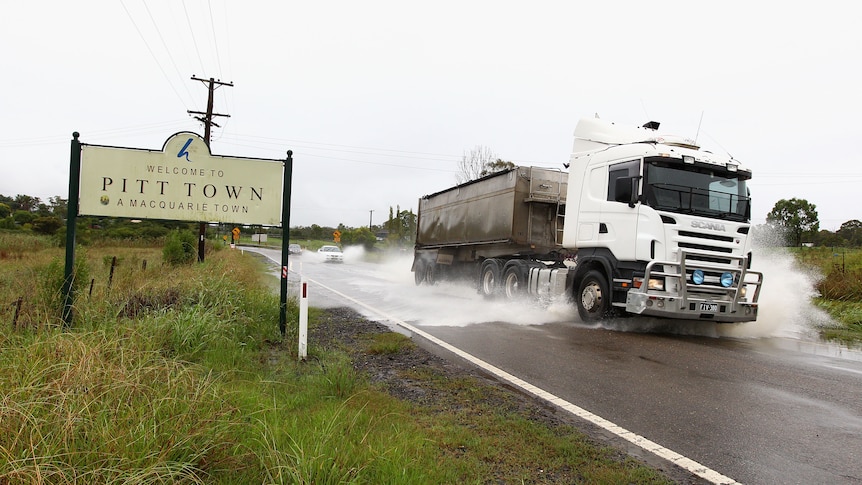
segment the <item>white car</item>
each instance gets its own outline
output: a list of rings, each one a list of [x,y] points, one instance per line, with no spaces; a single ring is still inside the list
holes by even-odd
[[[325,262],[336,262],[340,263],[343,262],[343,254],[340,248],[336,246],[332,245],[323,245],[317,252],[323,255]]]

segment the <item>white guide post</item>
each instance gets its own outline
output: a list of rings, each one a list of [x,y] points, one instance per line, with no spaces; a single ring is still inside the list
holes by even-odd
[[[308,297],[307,288],[308,286],[304,276],[301,276],[300,281],[299,310],[299,335],[298,358],[301,360],[305,360],[307,356],[307,342],[308,320]]]

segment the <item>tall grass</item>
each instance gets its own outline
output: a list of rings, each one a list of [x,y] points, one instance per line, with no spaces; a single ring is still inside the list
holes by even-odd
[[[232,468],[241,457],[233,454],[232,429],[243,424],[228,418],[238,410],[225,400],[215,378],[156,353],[128,346],[141,336],[124,336],[98,331],[69,333],[54,331],[49,335],[30,334],[4,347],[0,365],[9,370],[0,381],[0,388],[4,389],[0,423],[0,478],[17,481],[58,483],[131,481],[147,483],[153,481],[204,482],[209,474]]]
[[[858,343],[862,341],[862,250],[843,248],[799,248],[794,251],[795,258],[806,266],[815,268],[823,275],[816,287],[820,295],[813,303],[826,310],[839,326],[822,329],[821,333],[824,338]]]

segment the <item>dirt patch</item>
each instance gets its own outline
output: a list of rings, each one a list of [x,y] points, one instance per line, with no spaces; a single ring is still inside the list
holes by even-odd
[[[568,425],[580,430],[597,446],[616,448],[620,460],[630,457],[647,464],[678,484],[703,484],[708,483],[687,471],[675,466],[616,437],[608,436],[606,432],[547,403],[503,384],[466,363],[454,362],[418,345],[410,345],[394,353],[367,353],[367,343],[375,334],[392,332],[386,325],[367,320],[350,308],[325,309],[315,325],[309,329],[309,341],[324,348],[337,348],[350,354],[355,369],[396,398],[433,409],[459,406],[463,399],[457,387],[434,386],[433,381],[439,379],[470,379],[473,387],[485,387],[489,392],[475,393],[496,409],[505,410],[551,427]],[[543,480],[543,483],[574,483],[571,476],[560,476],[558,481]],[[415,379],[410,377],[418,372],[433,379]]]

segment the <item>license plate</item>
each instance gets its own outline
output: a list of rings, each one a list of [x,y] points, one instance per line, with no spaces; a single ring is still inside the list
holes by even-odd
[[[701,312],[705,312],[716,313],[718,310],[718,304],[716,303],[700,303],[699,309]]]

